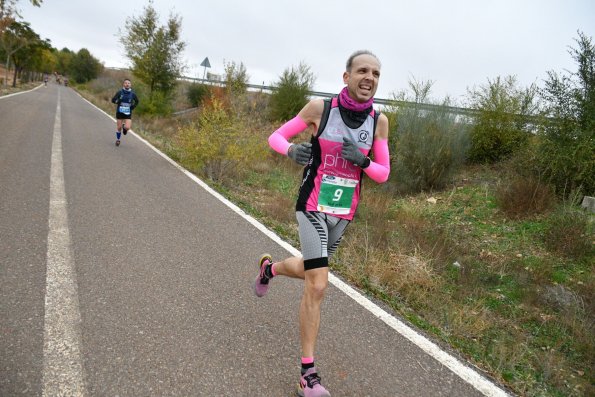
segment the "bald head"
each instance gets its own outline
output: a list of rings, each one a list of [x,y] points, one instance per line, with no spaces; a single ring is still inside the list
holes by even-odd
[[[353,64],[354,59],[359,56],[364,55],[368,55],[374,57],[378,63],[379,67],[381,65],[380,61],[376,55],[370,51],[368,50],[359,50],[350,55],[350,56],[347,61],[346,66],[346,72],[351,72],[351,71]]]

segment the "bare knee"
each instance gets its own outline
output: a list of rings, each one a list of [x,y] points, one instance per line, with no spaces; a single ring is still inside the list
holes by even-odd
[[[322,300],[325,294],[325,292],[328,286],[328,275],[324,274],[318,275],[314,277],[309,277],[308,273],[313,271],[307,271],[306,273],[305,294],[309,296],[311,299],[318,300]]]

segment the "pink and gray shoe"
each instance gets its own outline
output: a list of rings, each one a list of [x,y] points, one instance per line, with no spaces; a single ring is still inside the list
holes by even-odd
[[[331,397],[330,393],[320,384],[321,379],[318,375],[315,367],[308,369],[305,374],[302,375],[299,382],[297,392],[300,397]]]
[[[268,291],[269,287],[270,278],[265,275],[265,270],[266,266],[273,264],[272,257],[268,254],[264,254],[261,258],[259,262],[259,273],[255,280],[255,284],[254,288],[256,296],[261,297],[265,295]]]

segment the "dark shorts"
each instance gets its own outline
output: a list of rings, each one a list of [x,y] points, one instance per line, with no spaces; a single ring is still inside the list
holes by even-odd
[[[131,119],[131,114],[128,115],[123,113],[117,112],[116,113],[116,119],[119,120],[127,119]]]

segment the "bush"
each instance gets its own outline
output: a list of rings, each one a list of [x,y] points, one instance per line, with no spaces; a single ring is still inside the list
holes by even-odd
[[[221,101],[214,99],[202,110],[198,123],[194,123],[181,129],[178,135],[178,142],[183,149],[181,159],[185,166],[202,174],[215,181],[224,182],[229,176],[237,176],[248,170],[251,164],[255,158],[261,158],[266,156],[266,146],[262,144],[261,137],[246,130],[240,119],[235,117],[226,110]]]
[[[592,227],[589,222],[589,215],[582,210],[566,205],[558,210],[548,219],[548,223],[544,235],[544,244],[548,250],[573,258],[580,258],[588,254],[593,256],[593,249],[591,241],[593,237]]]
[[[537,153],[536,159],[538,171],[555,187],[557,193],[562,197],[566,197],[574,191],[582,191],[588,194],[595,192],[595,145],[595,139],[583,135],[574,139],[561,139],[549,137],[543,137],[536,149]]]
[[[148,95],[144,86],[140,86],[140,90],[135,90],[139,99],[139,104],[135,111],[136,112],[141,115],[157,115],[164,116],[169,115],[173,112],[171,97],[165,93],[160,91],[153,91],[152,95]]]
[[[493,81],[488,80],[488,84],[469,91],[470,107],[477,109],[478,113],[475,117],[474,124],[471,130],[471,145],[468,158],[473,162],[480,163],[492,163],[505,159],[527,143],[532,127],[529,116],[536,114],[537,106],[534,100],[538,89],[533,85],[526,89],[518,88],[515,76],[509,76],[504,79],[498,77]]]
[[[456,116],[448,111],[449,100],[445,99],[441,106],[430,110],[423,109],[419,106],[409,107],[399,107],[393,110],[393,123],[396,123],[391,139],[391,149],[394,158],[393,175],[397,190],[405,192],[416,192],[443,188],[450,180],[451,175],[457,170],[464,161],[467,145],[467,128],[465,124],[457,122]],[[410,87],[414,91],[416,104],[420,105],[427,100],[431,82],[410,82]],[[407,99],[407,93],[400,93],[401,100]]]
[[[187,94],[187,98],[190,103],[192,107],[198,107],[202,102],[204,98],[208,95],[210,91],[209,87],[203,84],[192,84],[188,87]]]
[[[284,121],[292,118],[308,103],[308,95],[314,84],[315,78],[307,65],[301,63],[295,70],[293,67],[286,69],[280,77],[279,81],[275,83],[275,87],[270,99],[270,119],[274,121]]]
[[[496,192],[496,203],[501,210],[510,217],[514,219],[518,219],[529,216],[542,213],[550,209],[555,200],[554,193],[550,187],[532,178],[517,176],[510,181],[499,186]]]
[[[560,76],[552,71],[548,72],[548,79],[541,94],[546,103],[548,119],[541,134],[537,148],[536,165],[539,171],[553,184],[560,195],[567,196],[572,192],[579,189],[588,194],[595,192],[595,65],[595,47],[589,38],[579,32],[578,49],[571,49],[570,53],[578,65],[578,72]]]
[[[239,96],[246,93],[247,85],[249,78],[246,68],[243,63],[237,64],[233,61],[229,63],[225,63],[224,67],[226,79],[226,89],[229,96]]]

